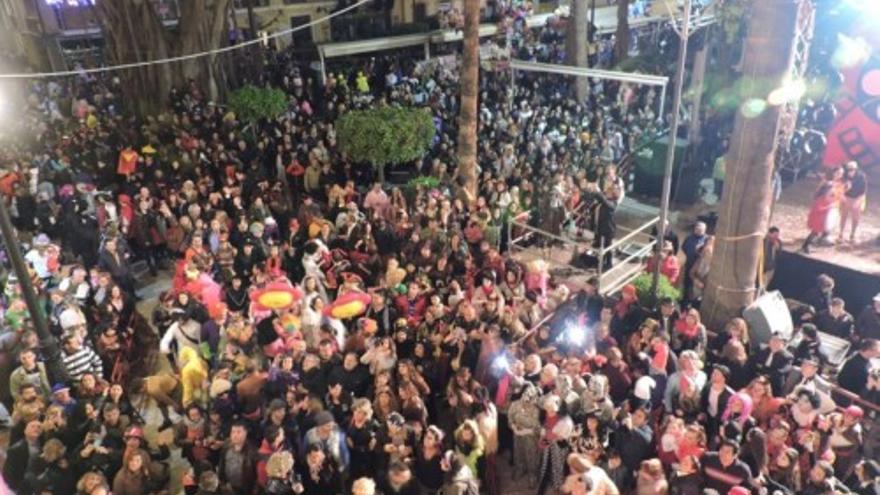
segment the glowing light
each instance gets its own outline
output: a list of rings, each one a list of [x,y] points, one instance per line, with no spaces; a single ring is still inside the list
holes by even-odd
[[[755,118],[761,115],[767,109],[767,103],[765,100],[757,98],[752,98],[743,103],[740,109],[743,116],[747,118]]]
[[[842,5],[844,5],[858,11],[867,16],[874,16],[880,19],[880,3],[876,2],[876,0],[844,0]]]
[[[799,80],[786,81],[779,87],[770,92],[767,98],[767,102],[771,105],[778,106],[790,102],[796,101],[803,97],[807,89],[805,81],[798,79]]]
[[[510,363],[506,355],[503,354],[496,357],[491,365],[496,369],[501,370],[509,370]]]
[[[87,6],[94,5],[94,0],[46,0],[47,5],[54,6],[65,6],[63,5],[74,7]]]
[[[871,52],[871,46],[862,38],[851,38],[839,33],[837,47],[832,55],[831,62],[832,66],[839,70],[850,68],[862,65],[870,56]],[[878,7],[880,7],[880,3],[877,3]]]
[[[569,342],[576,345],[582,345],[586,342],[587,334],[587,328],[583,327],[579,325],[574,324],[569,326],[566,330],[566,336]]]

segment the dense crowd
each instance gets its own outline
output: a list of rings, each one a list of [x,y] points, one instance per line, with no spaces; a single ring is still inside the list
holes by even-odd
[[[539,263],[523,266],[506,254],[506,221],[514,214],[541,209],[548,229],[558,229],[580,202],[597,204],[599,232],[625,192],[613,166],[657,125],[655,95],[647,90],[593,82],[589,101],[577,102],[568,80],[537,75],[484,72],[481,79],[478,195],[471,198],[454,178],[457,95],[455,63],[414,64],[392,58],[375,59],[354,70],[335,71],[322,86],[283,53],[269,55],[265,78],[291,97],[287,114],[246,130],[232,113],[205,98],[195,83],[171,93],[168,112],[140,121],[121,112],[119,80],[85,77],[34,84],[20,117],[27,138],[2,148],[0,188],[8,201],[52,330],[61,343],[66,382],[51,377],[15,277],[6,279],[2,337],[10,436],[3,476],[16,493],[149,495],[182,484],[187,494],[500,494],[502,478],[539,493],[856,493],[877,494],[877,411],[852,405],[819,373],[825,365],[816,337],[817,325],[840,324],[842,308],[827,290],[817,300],[815,324],[798,321],[801,342],[794,347],[775,334],[765,349],[750,345],[750,328],[738,317],[722,328],[704,328],[697,307],[663,299],[656,308],[643,308],[632,285],[613,298],[598,295],[595,280],[574,294]],[[338,152],[333,121],[348,108],[388,104],[430,106],[439,132],[419,170],[435,179],[437,186],[391,187],[375,182],[373,168]],[[844,332],[855,345],[835,381],[872,402],[880,404],[880,378],[868,362],[879,355],[880,299]],[[700,225],[682,243],[687,301],[697,301],[713,240]],[[136,309],[143,281],[135,260],[154,274],[173,274],[172,287],[159,296],[149,316]],[[562,45],[560,35],[547,28],[519,48],[527,56],[551,61]],[[161,412],[160,435],[145,434],[142,403]],[[679,254],[678,239],[671,236],[665,257]],[[177,470],[173,460],[178,449],[188,468]]]

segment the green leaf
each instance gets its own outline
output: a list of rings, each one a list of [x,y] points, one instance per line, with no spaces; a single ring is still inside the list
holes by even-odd
[[[643,273],[635,278],[631,283],[636,287],[637,296],[639,301],[642,306],[651,307],[657,302],[652,298],[651,290],[653,275],[650,273]],[[668,297],[674,300],[680,299],[681,295],[680,290],[673,286],[666,277],[661,275],[659,278],[657,294],[658,300]]]
[[[262,119],[273,119],[284,113],[288,107],[287,95],[281,90],[273,88],[262,88],[248,85],[231,93],[228,99],[228,105],[239,121],[253,123]]]
[[[432,116],[428,108],[386,106],[362,110],[352,110],[341,116],[336,122],[337,138],[340,150],[354,161],[368,162],[377,167],[392,164],[404,164],[420,159],[429,150],[433,143],[435,130]]]

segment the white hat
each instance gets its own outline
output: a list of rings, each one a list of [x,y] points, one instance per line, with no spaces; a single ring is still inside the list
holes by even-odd
[[[649,376],[641,376],[636,382],[633,393],[636,398],[646,401],[649,401],[651,397],[652,391],[656,386],[656,381]]]
[[[876,302],[880,302],[880,292],[873,297],[873,301]]]
[[[33,243],[35,247],[44,247],[49,245],[50,243],[49,237],[45,233],[41,233],[34,238]]]
[[[60,327],[65,331],[84,324],[86,323],[84,317],[80,311],[76,308],[68,306],[69,307],[60,313],[59,320]]]

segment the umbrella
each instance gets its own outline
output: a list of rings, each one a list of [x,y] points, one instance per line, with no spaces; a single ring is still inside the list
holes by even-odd
[[[371,296],[363,292],[356,291],[352,291],[341,296],[332,303],[326,306],[323,311],[324,315],[339,319],[349,319],[363,314],[366,310],[371,300]]]
[[[300,290],[285,283],[281,282],[267,284],[268,285],[251,293],[250,297],[252,301],[258,306],[258,310],[275,310],[288,308],[301,298],[302,295]]]

